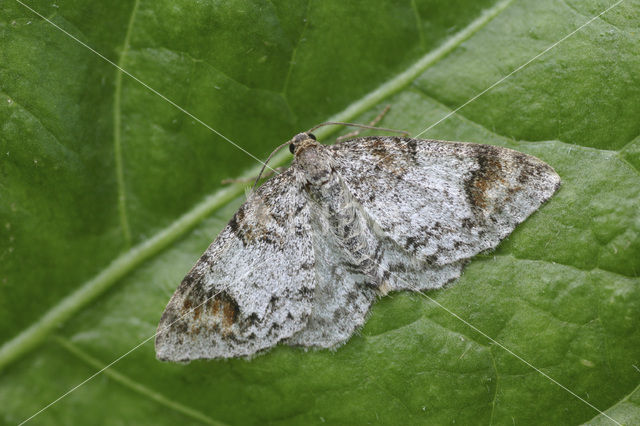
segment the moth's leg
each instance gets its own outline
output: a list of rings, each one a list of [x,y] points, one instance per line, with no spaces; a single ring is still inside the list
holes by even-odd
[[[368,125],[373,127],[374,125],[375,127],[377,123],[379,123],[389,110],[391,106],[387,105],[380,114],[377,115]],[[337,138],[336,140],[337,142],[341,142],[344,140],[357,136],[360,132],[361,131],[360,129],[348,133]]]
[[[223,179],[220,183],[224,185],[236,183],[249,183],[254,182],[257,176],[246,178],[233,178]],[[277,167],[277,168],[265,171],[262,175],[260,179],[265,179],[271,176],[275,173],[281,173],[286,170],[286,167]]]

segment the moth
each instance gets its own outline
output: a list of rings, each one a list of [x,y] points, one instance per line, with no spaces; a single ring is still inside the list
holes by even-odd
[[[294,158],[289,168],[272,178],[252,193],[182,281],[162,314],[155,343],[157,359],[168,361],[187,361],[203,358],[250,357],[279,343],[312,348],[334,348],[346,342],[365,323],[368,311],[376,298],[392,291],[437,289],[458,278],[465,263],[476,254],[496,247],[507,235],[552,196],[560,184],[560,178],[550,166],[535,157],[501,147],[479,144],[393,137],[363,137],[332,145],[321,145],[310,131],[296,135],[288,144]]]

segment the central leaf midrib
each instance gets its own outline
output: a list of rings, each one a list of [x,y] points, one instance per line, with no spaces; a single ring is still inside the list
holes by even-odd
[[[135,0],[129,19],[121,53],[117,63],[115,83],[113,114],[114,129],[113,138],[116,175],[118,198],[118,210],[124,239],[127,248],[131,246],[131,233],[127,214],[126,195],[122,149],[122,111],[121,106],[122,84],[123,69],[126,56],[130,47],[130,41],[133,25],[139,4],[139,0]]]
[[[245,184],[237,183],[207,196],[193,208],[149,239],[133,247],[114,260],[95,277],[87,281],[49,310],[36,322],[0,347],[0,370],[24,354],[38,346],[54,330],[60,325],[141,264],[157,254],[194,227],[216,210],[243,193]],[[419,75],[439,61],[501,13],[514,0],[503,0],[484,12],[467,26],[447,40],[437,48],[429,52],[407,69],[350,105],[346,109],[330,118],[330,121],[349,121],[406,87]],[[337,128],[323,127],[314,132],[318,138],[325,138],[336,132]],[[282,151],[272,159],[275,164],[282,164],[289,156],[289,152]],[[254,177],[259,173],[260,164],[248,170],[243,177]]]

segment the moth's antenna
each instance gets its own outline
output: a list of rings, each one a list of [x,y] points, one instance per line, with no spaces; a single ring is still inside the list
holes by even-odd
[[[341,122],[337,122],[329,121],[330,122],[325,122],[317,125],[306,132],[309,133],[315,130],[323,126],[330,125],[341,125],[354,127],[358,127],[367,129],[378,130],[403,134],[406,136],[410,135],[408,131],[393,129],[372,126],[354,123]]]
[[[271,158],[281,149],[291,143],[291,141],[287,141],[276,148],[275,149],[268,157],[266,161],[264,162],[262,167],[251,189],[252,193],[256,187],[260,179],[262,174]]]

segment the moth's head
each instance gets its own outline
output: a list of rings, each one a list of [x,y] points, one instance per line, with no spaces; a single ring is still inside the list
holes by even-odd
[[[325,147],[317,141],[315,136],[309,132],[297,134],[290,142],[289,149],[295,156],[293,164],[307,182],[313,185],[321,185],[327,181],[331,171],[331,163],[327,155]]]
[[[292,138],[289,145],[289,149],[292,154],[296,155],[304,149],[309,146],[318,145],[318,143],[314,134],[304,132],[306,133],[301,133],[297,134],[294,138]]]

